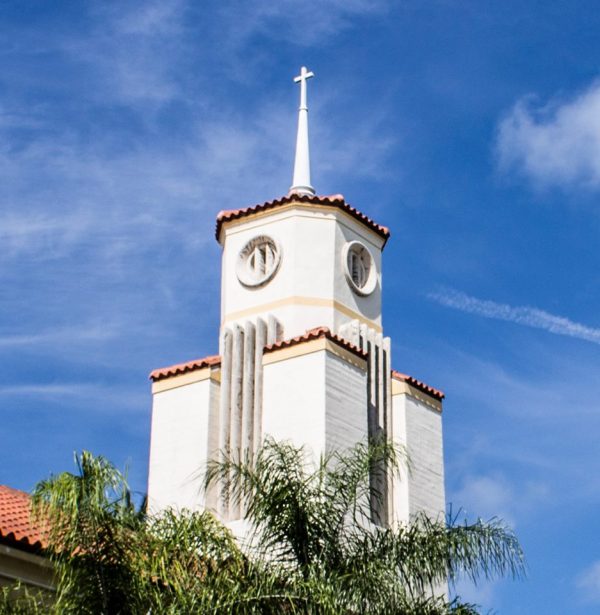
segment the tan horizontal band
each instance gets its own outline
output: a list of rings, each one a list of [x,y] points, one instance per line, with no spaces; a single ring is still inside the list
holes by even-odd
[[[350,364],[363,370],[367,369],[367,360],[360,357],[332,341],[323,337],[316,339],[273,350],[263,356],[263,366],[273,363],[298,357],[325,350],[338,357]]]
[[[152,393],[154,394],[191,384],[205,380],[210,379],[216,382],[220,382],[221,373],[219,369],[215,369],[209,366],[203,368],[194,370],[183,374],[159,380],[152,383]]]
[[[268,303],[230,313],[225,316],[223,324],[227,322],[234,321],[253,315],[261,313],[266,313],[274,309],[296,305],[301,306],[332,308],[342,313],[352,319],[356,319],[372,328],[380,334],[383,327],[374,321],[366,318],[362,315],[336,300],[316,297],[296,296],[291,296]]]
[[[408,395],[418,400],[428,406],[439,412],[442,412],[442,402],[421,391],[407,383],[392,378],[392,396],[403,394]]]

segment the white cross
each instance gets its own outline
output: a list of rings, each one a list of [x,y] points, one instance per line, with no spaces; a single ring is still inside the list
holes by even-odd
[[[314,77],[314,73],[307,70],[308,69],[304,66],[301,67],[300,75],[294,78],[294,83],[300,83],[301,88],[300,101],[300,110],[307,110],[307,93],[306,82],[308,78]]]

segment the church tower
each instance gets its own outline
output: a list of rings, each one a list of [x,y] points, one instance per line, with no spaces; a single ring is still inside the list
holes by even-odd
[[[445,509],[441,419],[443,393],[411,377],[391,370],[391,339],[384,337],[381,311],[382,255],[390,231],[348,204],[342,195],[317,196],[311,184],[308,130],[307,80],[314,75],[303,66],[295,80],[300,86],[300,101],[293,183],[286,196],[250,207],[218,213],[215,237],[222,247],[220,354],[152,371],[153,406],[148,493],[151,509],[210,507],[226,522],[236,522],[242,515],[218,489],[203,496],[197,476],[207,459],[226,449],[240,455],[257,449],[266,435],[310,447],[315,455],[347,448],[370,437],[383,436],[407,447],[412,467],[384,485],[386,501],[373,505],[373,519],[382,524],[406,521],[419,510],[436,518]]]

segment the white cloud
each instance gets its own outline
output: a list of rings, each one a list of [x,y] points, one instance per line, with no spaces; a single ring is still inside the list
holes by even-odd
[[[294,73],[284,75],[280,92],[258,92],[256,99],[240,101],[236,91],[242,70],[256,79],[273,66],[268,58],[248,51],[255,48],[252,36],[277,21],[278,29],[266,28],[265,37],[285,36],[305,45],[306,39],[289,33],[301,26],[293,20],[301,11],[309,14],[312,8],[288,2],[270,12],[265,1],[253,9],[235,1],[214,9],[213,14],[201,17],[210,27],[198,38],[191,12],[203,13],[201,6],[185,0],[150,1],[141,8],[137,2],[91,3],[83,12],[81,28],[52,31],[34,46],[36,30],[26,24],[10,36],[15,40],[16,58],[54,58],[65,78],[56,80],[43,63],[34,71],[15,69],[0,108],[0,283],[8,290],[0,300],[5,313],[12,316],[0,331],[0,350],[7,353],[47,353],[60,341],[66,348],[60,359],[130,366],[132,353],[143,360],[148,341],[177,329],[185,311],[200,297],[215,314],[218,269],[196,266],[207,256],[218,259],[214,236],[214,217],[218,210],[251,205],[286,193],[291,181],[296,124]],[[384,173],[391,140],[383,131],[382,113],[362,113],[350,137],[342,111],[332,121],[328,116],[348,94],[350,83],[323,89],[312,107],[311,148],[314,181],[318,192],[337,192],[347,177],[371,177]],[[347,3],[336,0],[319,5],[318,29],[357,25],[356,16],[381,9],[383,3],[358,0]],[[100,334],[120,341],[122,348],[108,356],[110,344],[101,344],[81,323],[95,323],[100,312],[111,322],[119,320],[118,336],[112,326]],[[259,20],[248,27],[255,33],[230,44],[246,16]],[[143,314],[152,314],[171,324],[157,331]],[[28,88],[34,87],[52,97],[27,97]],[[369,164],[364,163],[364,151],[369,151]],[[328,45],[327,36],[315,46]]]
[[[35,382],[5,385],[0,385],[0,397],[7,408],[12,408],[15,401],[19,406],[24,398],[39,399],[49,403],[60,403],[61,409],[66,412],[72,410],[78,412],[82,411],[81,401],[85,400],[85,413],[99,413],[106,417],[112,414],[120,414],[124,410],[134,413],[139,412],[147,413],[147,406],[146,402],[137,389],[98,382]]]
[[[166,147],[160,138],[150,138],[142,145],[115,152],[109,137],[89,142],[78,139],[71,134],[60,135],[42,130],[32,134],[29,142],[17,149],[12,146],[11,136],[0,127],[0,172],[3,177],[5,198],[0,205],[5,210],[0,216],[0,253],[12,257],[41,253],[45,259],[85,245],[101,247],[105,256],[126,257],[139,243],[142,233],[145,247],[164,241],[168,234],[180,243],[190,243],[189,219],[213,215],[222,208],[243,206],[286,193],[291,180],[295,124],[294,111],[281,103],[270,103],[251,118],[225,110],[191,121],[184,142],[175,147]],[[392,141],[382,135],[380,118],[372,115],[356,127],[360,147],[329,125],[319,127],[319,139],[313,139],[313,156],[324,161],[313,174],[318,186],[326,183],[340,185],[345,175],[369,177],[382,173]],[[365,149],[370,152],[370,165],[360,164]],[[128,246],[127,254],[113,247]],[[193,235],[195,246],[199,236]]]
[[[511,527],[515,527],[520,516],[530,511],[538,509],[540,502],[546,498],[549,492],[547,486],[542,483],[534,482],[527,482],[519,484],[509,480],[503,474],[470,474],[465,476],[459,489],[450,494],[455,508],[459,506],[469,518],[477,517],[486,520],[496,517]]]
[[[75,383],[77,384],[29,384],[0,386],[0,396],[34,396],[38,397],[59,396],[89,396],[92,391],[96,392],[95,388],[88,385]]]
[[[296,45],[313,46],[318,43],[326,43],[333,36],[355,24],[357,17],[382,14],[390,3],[386,0],[306,0],[302,2],[295,0],[280,0],[276,2],[269,0],[258,0],[251,3],[236,0],[222,3],[222,12],[229,15],[233,14],[237,17],[231,21],[233,40],[244,45],[250,37],[258,35],[276,39],[292,40]]]
[[[227,65],[250,40],[234,36],[236,28],[246,28],[248,33],[290,37],[290,29],[301,28],[302,16],[311,16],[310,36],[356,24],[356,16],[384,11],[386,3],[379,0],[311,0],[308,5],[289,0],[276,3],[261,1],[249,6],[236,0],[222,3],[215,13],[220,15],[223,44],[215,47],[210,40],[198,40],[186,24],[190,12],[201,10],[188,0],[153,0],[141,7],[135,1],[118,4],[92,3],[87,28],[44,38],[45,54],[60,56],[66,68],[65,91],[73,87],[81,118],[54,117],[51,107],[30,108],[20,100],[4,102],[0,112],[0,174],[3,179],[3,196],[0,202],[0,255],[15,258],[62,258],[84,247],[88,264],[95,256],[117,268],[133,255],[170,241],[195,251],[214,238],[189,233],[190,224],[205,229],[218,209],[250,204],[285,193],[291,180],[296,115],[288,100],[272,100],[251,114],[246,106],[237,109],[235,98],[223,105],[222,93],[210,85],[211,66]],[[312,132],[313,161],[320,162],[313,175],[317,187],[342,184],[345,175],[372,177],[382,175],[392,140],[383,133],[380,114],[364,114],[365,120],[354,126],[352,139],[342,127],[323,121]],[[115,104],[133,107],[140,124],[132,134],[113,129],[89,132],[89,105],[114,112]],[[164,103],[176,101],[183,106],[189,126],[175,140],[156,113]],[[30,125],[26,135],[10,132],[15,123]],[[296,44],[306,44],[306,34],[292,37]],[[236,68],[222,80],[239,78]],[[227,49],[226,41],[236,40],[237,49]],[[339,105],[339,98],[328,102],[328,110]],[[246,57],[241,64],[250,75]],[[370,152],[368,165],[364,160],[364,151]],[[18,39],[29,40],[22,31]],[[274,19],[281,27],[271,28]]]
[[[5,347],[32,347],[38,350],[40,346],[54,345],[59,345],[63,348],[72,344],[86,344],[90,342],[103,342],[109,340],[114,339],[122,328],[114,324],[105,322],[79,326],[61,327],[37,333],[17,334],[12,333],[8,334],[4,334],[0,333],[0,348]]]
[[[576,585],[582,593],[582,596],[585,601],[600,604],[600,559],[591,565],[578,576],[576,580]]]
[[[137,109],[145,112],[152,111],[155,106],[183,96],[174,66],[183,63],[185,50],[184,19],[187,3],[183,0],[154,0],[141,4],[137,2],[121,2],[116,5],[101,3],[93,5],[92,14],[95,25],[92,31],[80,37],[58,43],[73,62],[83,62],[96,77],[99,85],[86,95],[98,97],[100,102],[117,101],[122,104],[135,105]]]
[[[514,170],[526,176],[540,187],[585,187],[591,189],[600,189],[600,80],[596,80],[586,89],[568,100],[554,100],[545,105],[536,105],[535,98],[527,97],[519,101],[499,125],[497,144],[497,151],[501,169]]]
[[[498,600],[496,595],[497,581],[492,581],[482,580],[475,584],[471,581],[467,579],[459,579],[455,586],[452,595],[461,597],[461,601],[477,605],[483,609],[489,609],[492,605],[498,606],[497,603]]]
[[[53,255],[60,255],[67,248],[75,243],[85,233],[90,231],[90,220],[85,212],[72,212],[68,217],[54,216],[46,212],[32,212],[19,215],[15,213],[7,213],[0,215],[0,252],[5,257],[22,256],[26,254],[44,253],[46,259]]]
[[[455,503],[460,506],[469,517],[475,516],[488,520],[494,517],[498,517],[511,526],[515,525],[515,517],[513,507],[516,495],[513,488],[503,476],[467,476],[459,492],[452,495]]]
[[[512,322],[534,328],[541,329],[556,334],[580,339],[600,344],[600,328],[590,327],[573,321],[565,317],[552,314],[537,308],[524,306],[516,307],[487,300],[482,300],[458,291],[449,289],[428,294],[429,298],[447,307],[489,318]]]

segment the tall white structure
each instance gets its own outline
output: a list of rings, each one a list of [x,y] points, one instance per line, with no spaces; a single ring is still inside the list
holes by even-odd
[[[152,371],[153,404],[148,493],[151,508],[213,508],[224,521],[233,522],[243,516],[219,490],[203,495],[197,475],[208,459],[224,450],[243,453],[256,449],[266,435],[310,446],[316,455],[335,449],[343,449],[380,434],[407,447],[412,466],[386,485],[387,500],[378,506],[373,503],[373,519],[382,524],[406,521],[419,510],[436,518],[445,508],[441,413],[443,393],[415,379],[392,370],[390,338],[384,336],[381,311],[382,253],[390,232],[347,203],[342,195],[316,196],[310,180],[306,80],[314,75],[304,67],[296,81],[300,83],[300,102],[293,184],[288,195],[253,207],[219,212],[215,236],[222,247],[220,354]]]

